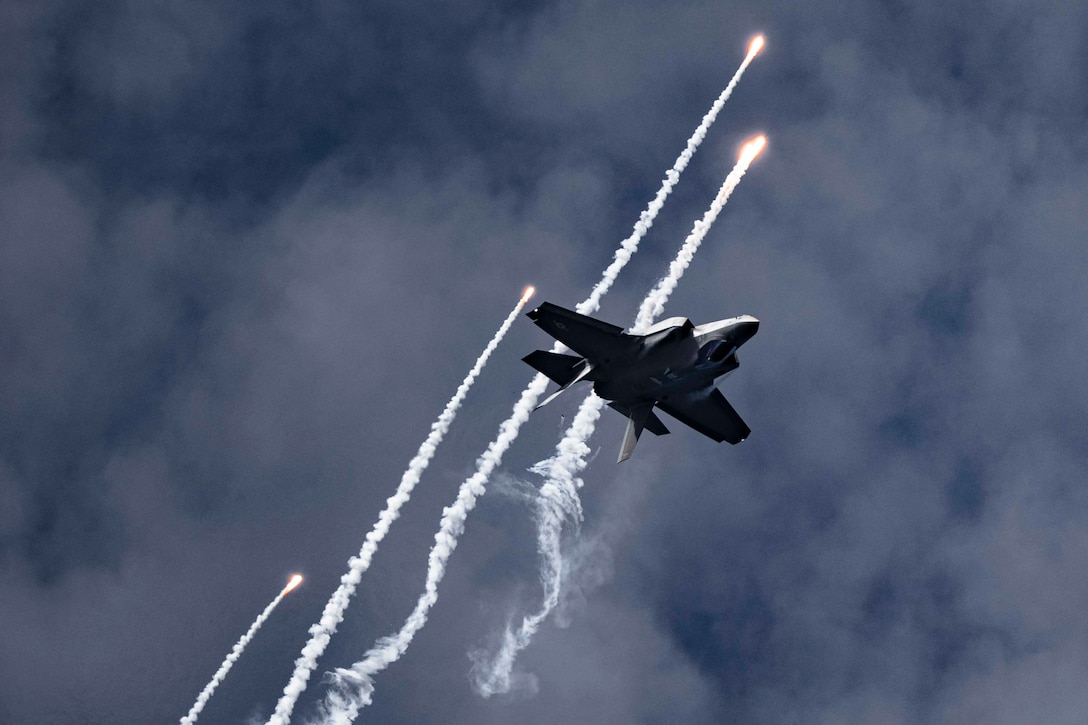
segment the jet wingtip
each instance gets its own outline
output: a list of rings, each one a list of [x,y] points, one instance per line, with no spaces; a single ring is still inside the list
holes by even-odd
[[[535,321],[545,312],[549,310],[564,309],[546,301],[542,301],[541,303],[525,314],[532,320]]]

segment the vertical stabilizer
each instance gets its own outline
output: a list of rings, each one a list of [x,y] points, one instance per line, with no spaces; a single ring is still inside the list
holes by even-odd
[[[623,462],[631,456],[641,433],[645,426],[648,419],[652,414],[654,403],[652,402],[631,406],[623,442],[617,462]]]

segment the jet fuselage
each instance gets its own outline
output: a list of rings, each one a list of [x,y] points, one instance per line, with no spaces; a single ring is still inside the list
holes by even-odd
[[[685,318],[673,318],[662,323],[644,336],[631,335],[632,349],[629,354],[598,358],[586,357],[593,370],[587,378],[594,381],[594,393],[607,400],[631,403],[662,400],[674,395],[693,392],[704,388],[738,367],[736,350],[753,336],[758,328],[758,320],[749,316],[742,316],[695,327]]]
[[[661,322],[638,334],[626,332],[621,328],[546,302],[528,314],[534,322],[581,357],[537,350],[523,360],[562,387],[539,405],[544,405],[581,379],[592,382],[595,393],[630,420],[619,460],[629,456],[643,428],[659,435],[669,432],[652,411],[655,406],[715,440],[738,443],[751,431],[714,385],[715,381],[738,367],[737,350],[758,331],[758,319],[745,315],[697,326],[679,316]]]

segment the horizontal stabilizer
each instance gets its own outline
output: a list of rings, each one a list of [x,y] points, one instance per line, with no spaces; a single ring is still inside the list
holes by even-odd
[[[559,385],[564,386],[572,382],[580,371],[579,364],[584,362],[583,358],[577,356],[555,353],[541,350],[537,350],[524,357],[523,361]]]
[[[670,432],[657,415],[651,410],[647,417],[644,425],[645,429],[656,435],[666,435]],[[609,402],[608,406],[626,417],[630,418],[630,408],[622,403],[616,402]]]
[[[665,435],[670,433],[668,429],[653,411],[651,411],[646,419],[645,428],[655,435]]]
[[[535,406],[534,410],[541,408],[552,401],[572,385],[584,379],[592,379],[593,368],[587,360],[571,356],[541,351],[537,351],[527,356],[523,360],[556,382],[560,382],[560,388],[554,392],[543,401]],[[574,364],[570,366],[572,359]]]
[[[712,387],[689,395],[671,397],[656,404],[659,408],[676,419],[718,442],[726,441],[734,445],[744,440],[752,432],[717,388]]]

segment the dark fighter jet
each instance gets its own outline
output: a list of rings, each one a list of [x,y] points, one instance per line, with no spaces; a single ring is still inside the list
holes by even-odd
[[[655,407],[718,442],[740,443],[751,431],[715,385],[715,381],[738,367],[737,349],[757,333],[759,320],[746,315],[696,326],[686,318],[676,317],[659,322],[640,335],[626,333],[624,329],[545,302],[527,315],[536,324],[578,355],[569,355],[537,350],[523,360],[562,387],[539,405],[544,405],[578,381],[592,381],[595,393],[629,419],[618,461],[629,458],[643,429],[660,436],[669,432],[654,412]]]

